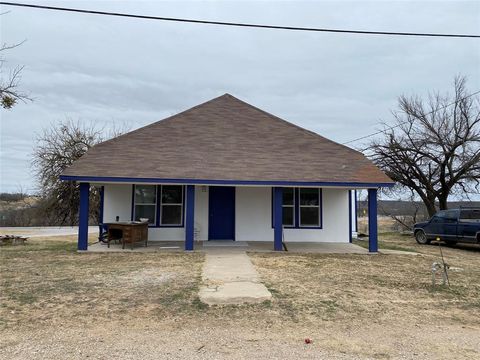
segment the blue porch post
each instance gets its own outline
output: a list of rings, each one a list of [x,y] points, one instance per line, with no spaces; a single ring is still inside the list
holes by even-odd
[[[368,213],[369,235],[369,252],[378,252],[378,242],[377,219],[377,189],[368,189]]]
[[[282,205],[283,199],[283,188],[279,187],[274,187],[274,192],[273,190],[274,196],[274,251],[283,251],[282,242],[282,235],[283,213],[283,209]]]
[[[194,250],[194,218],[195,196],[195,185],[186,185],[186,208],[185,231],[185,250]]]
[[[100,189],[99,193],[100,195],[99,214],[99,223],[103,223],[104,204],[104,186],[101,186]]]
[[[354,206],[355,212],[355,232],[358,232],[358,198],[357,191],[355,188],[354,192],[355,202],[355,208]]]
[[[89,209],[89,193],[90,183],[80,183],[80,197],[79,220],[78,247],[78,250],[88,250],[88,231]]]
[[[352,190],[348,190],[349,204],[349,242],[352,243],[352,230],[353,232],[352,223],[352,216],[353,218],[352,209]]]

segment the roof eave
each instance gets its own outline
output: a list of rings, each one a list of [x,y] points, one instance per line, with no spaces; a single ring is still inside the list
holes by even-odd
[[[237,180],[199,179],[184,179],[150,178],[115,177],[83,176],[69,175],[61,175],[60,178],[63,181],[92,182],[97,183],[124,183],[128,184],[137,183],[164,184],[177,184],[200,185],[232,185],[255,186],[302,186],[306,187],[310,186],[329,187],[360,188],[370,188],[391,187],[395,186],[393,182],[361,182],[315,181],[296,181],[274,180]]]

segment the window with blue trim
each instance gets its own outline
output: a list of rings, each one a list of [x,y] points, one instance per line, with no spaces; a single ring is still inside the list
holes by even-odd
[[[148,219],[147,222],[151,225],[155,224],[157,204],[157,187],[154,185],[135,185],[134,200],[134,209],[133,219],[136,221],[142,221],[139,219]]]
[[[283,215],[283,226],[287,228],[322,228],[322,190],[319,188],[288,188],[284,187],[283,190],[282,209]],[[273,197],[272,195],[272,209],[274,211]],[[272,226],[273,228],[273,212],[272,210]]]
[[[295,227],[295,192],[293,188],[283,188],[283,199],[282,204],[283,212],[282,210],[283,216],[283,226],[288,227]]]
[[[161,195],[160,224],[169,226],[174,225],[182,225],[183,221],[183,186],[171,185],[162,185],[161,190]]]
[[[133,185],[133,195],[132,220],[139,221],[143,220],[148,222],[149,226],[154,227],[183,227],[184,209],[184,185]]]
[[[313,188],[299,188],[299,227],[316,227],[320,226],[320,193],[319,189]]]

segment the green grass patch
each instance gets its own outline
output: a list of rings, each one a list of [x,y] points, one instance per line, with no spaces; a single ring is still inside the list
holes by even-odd
[[[0,253],[5,255],[14,254],[16,255],[28,252],[39,251],[65,252],[76,252],[77,248],[77,244],[73,242],[69,241],[44,241],[42,242],[32,242],[25,245],[7,245],[0,247]]]
[[[412,252],[419,253],[416,249],[409,247],[404,246],[389,242],[380,240],[378,243],[378,246],[380,250],[384,249],[389,250],[394,250]],[[354,244],[364,248],[367,249],[369,248],[368,240],[353,240]]]
[[[379,248],[381,249],[394,250],[402,251],[413,252],[418,253],[418,251],[416,249],[408,247],[401,246],[394,244],[384,242],[380,242],[379,244]]]

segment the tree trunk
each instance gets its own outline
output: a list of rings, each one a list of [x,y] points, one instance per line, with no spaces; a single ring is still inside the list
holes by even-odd
[[[439,203],[439,208],[440,210],[444,210],[448,209],[447,202],[447,196],[440,196],[438,197]]]
[[[429,217],[432,217],[437,211],[436,207],[435,206],[435,197],[428,197],[427,199],[423,199],[425,205],[427,209]]]

